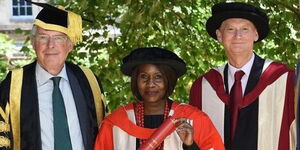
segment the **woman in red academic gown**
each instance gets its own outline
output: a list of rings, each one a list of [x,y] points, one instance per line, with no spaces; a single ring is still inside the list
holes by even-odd
[[[174,53],[170,51],[156,47],[149,48],[139,48],[135,50],[123,59],[123,63],[120,70],[126,75],[131,76],[131,88],[134,95],[138,100],[125,106],[122,106],[110,115],[105,118],[101,125],[95,146],[95,150],[136,150],[153,134],[168,117],[172,116],[176,121],[178,125],[174,131],[168,135],[156,149],[157,150],[213,150],[223,150],[224,148],[221,138],[210,120],[208,116],[195,107],[185,104],[181,104],[175,101],[170,100],[169,97],[172,93],[178,78],[186,72],[186,67],[185,62]]]

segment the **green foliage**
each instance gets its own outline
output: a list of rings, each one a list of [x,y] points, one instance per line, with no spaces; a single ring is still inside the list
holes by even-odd
[[[224,0],[214,0],[210,1],[196,0],[136,0],[138,1],[127,0],[56,0],[57,3],[64,6],[68,9],[80,14],[85,18],[93,21],[94,23],[84,22],[84,41],[77,46],[68,59],[82,65],[90,67],[102,82],[109,108],[113,110],[120,105],[122,105],[134,100],[130,90],[130,79],[120,73],[120,66],[122,58],[128,54],[134,49],[139,47],[158,46],[172,50],[186,61],[188,70],[185,76],[181,77],[173,94],[172,99],[184,102],[188,102],[188,96],[190,87],[193,81],[199,76],[213,67],[222,64],[226,61],[226,57],[222,47],[208,35],[205,29],[206,20],[211,16],[211,7],[215,4]],[[268,37],[262,42],[255,44],[255,51],[262,56],[272,59],[280,61],[294,68],[299,55],[300,37],[300,23],[299,4],[298,0],[266,0],[262,1],[246,0],[239,0],[261,7],[267,12],[270,17],[270,25],[271,31]]]
[[[226,61],[226,57],[222,47],[206,33],[205,26],[206,20],[210,17],[212,5],[220,1],[216,0],[212,1],[190,0],[183,1],[155,0],[150,1],[142,0],[135,1],[129,0],[124,1],[116,0],[107,0],[103,1],[91,0],[87,1],[77,0],[75,6],[71,0],[64,1],[69,8],[83,15],[83,17],[93,20],[93,23],[84,22],[84,27],[87,32],[83,43],[78,46],[70,59],[84,65],[91,67],[102,81],[109,108],[113,110],[120,105],[128,103],[134,99],[130,90],[130,79],[124,76],[119,70],[122,58],[136,48],[150,46],[158,46],[172,50],[181,56],[187,62],[188,71],[184,77],[180,78],[172,98],[182,102],[187,102],[190,87],[193,81],[199,76],[214,66],[222,64]],[[280,61],[287,64],[292,68],[295,68],[296,61],[299,56],[299,20],[295,12],[291,11],[287,6],[294,7],[300,4],[295,0],[278,2],[274,0],[259,1],[248,1],[249,3],[264,8],[270,17],[270,23],[271,31],[267,39],[262,42],[255,45],[255,51],[264,57]],[[119,30],[121,34],[115,36],[111,35],[109,29]],[[94,32],[87,31],[95,28]]]
[[[25,41],[23,46],[20,51],[14,44],[14,40],[10,39],[9,39],[8,35],[7,35],[0,33],[0,81],[2,81],[5,77],[8,71],[12,69],[17,68],[29,63],[34,58],[35,54],[31,47],[30,49],[29,47],[29,38],[26,40]],[[30,32],[23,31],[20,29],[16,29],[14,33],[28,35],[29,33]],[[12,54],[16,54],[17,53],[21,56],[16,56],[12,57]],[[25,54],[26,57],[25,58],[23,54]]]
[[[264,3],[259,4],[257,1],[255,4],[264,7],[266,11],[270,17],[270,27],[271,31],[268,37],[264,42],[257,45],[257,52],[264,55],[268,58],[275,60],[280,61],[288,65],[292,68],[295,68],[296,62],[299,56],[300,42],[300,11],[299,7],[300,3],[298,0],[283,0],[279,1],[265,0]]]
[[[89,32],[82,44],[76,48],[86,50],[86,54],[80,54],[80,60],[89,60],[89,63],[84,62],[83,64],[91,67],[103,82],[103,86],[105,90],[109,108],[112,110],[118,106],[134,100],[130,90],[130,79],[121,74],[120,69],[121,59],[129,53],[134,48],[150,46],[158,46],[173,50],[183,58],[188,64],[188,71],[187,75],[178,81],[178,85],[172,97],[174,99],[183,102],[187,102],[189,89],[192,82],[199,74],[220,63],[225,61],[224,53],[217,52],[218,44],[206,35],[204,25],[208,16],[202,14],[208,14],[210,8],[196,1],[145,1],[141,2],[125,1],[110,1],[109,5],[105,2],[94,2],[98,4],[87,6],[86,10],[91,10],[83,12],[87,15],[85,18],[97,18],[94,24],[89,24],[84,27],[101,30],[95,33]],[[109,30],[112,26],[120,30],[121,35],[114,37],[110,37]],[[215,49],[211,51],[206,47],[214,47]],[[74,8],[72,9],[79,11],[82,7]],[[110,38],[104,41],[101,38]],[[78,56],[75,50],[74,55]],[[73,60],[74,56],[69,58]],[[207,43],[204,41],[212,41]],[[217,57],[221,59],[212,58]]]
[[[1,77],[5,76],[8,70],[8,61],[6,55],[7,51],[13,48],[12,40],[9,40],[7,35],[0,33],[0,61],[1,59],[0,64],[0,75]]]

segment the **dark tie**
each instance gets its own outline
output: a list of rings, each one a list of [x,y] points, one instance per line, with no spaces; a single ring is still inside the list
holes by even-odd
[[[67,119],[64,102],[63,99],[61,92],[59,88],[59,84],[61,77],[52,77],[53,82],[54,86],[52,96],[53,102],[52,100],[53,108],[53,115],[54,135],[54,149],[57,150],[72,150],[71,142],[69,132]]]
[[[243,77],[244,73],[243,71],[237,71],[234,76],[235,80],[230,92],[230,102],[231,120],[231,126],[230,130],[231,144],[233,141],[234,137],[237,123],[238,115],[239,108],[238,107],[239,104],[242,100],[243,96],[242,89],[241,78]]]

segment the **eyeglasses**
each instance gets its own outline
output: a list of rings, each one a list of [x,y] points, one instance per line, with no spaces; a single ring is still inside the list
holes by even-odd
[[[142,73],[138,75],[138,80],[142,81],[144,83],[152,82],[153,83],[162,83],[164,82],[163,75],[161,74],[155,74],[152,78],[150,75],[143,73]]]
[[[56,45],[61,45],[65,43],[67,39],[68,38],[64,35],[59,35],[51,36],[44,34],[38,34],[35,36],[37,41],[41,44],[47,44],[50,40],[51,39],[54,43]]]

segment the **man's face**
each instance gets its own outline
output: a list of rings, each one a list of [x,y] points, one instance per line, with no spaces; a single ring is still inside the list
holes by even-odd
[[[216,32],[218,41],[223,44],[224,47],[227,55],[229,56],[227,57],[233,57],[239,55],[252,55],[253,51],[253,46],[255,41],[258,40],[258,34],[256,29],[253,23],[250,21],[246,19],[238,18],[231,18],[224,21],[223,21],[220,27]]]
[[[41,66],[43,68],[47,71],[52,74],[56,74],[60,72],[63,67],[64,64],[69,52],[72,50],[73,46],[72,42],[69,40],[66,34],[59,32],[50,30],[46,30],[42,28],[38,27],[37,28],[36,33],[32,41],[32,45],[35,50],[37,56],[37,60],[38,62]]]

